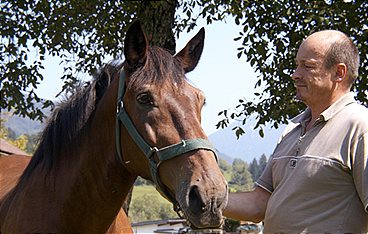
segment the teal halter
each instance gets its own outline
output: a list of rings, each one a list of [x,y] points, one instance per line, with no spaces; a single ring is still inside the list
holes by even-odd
[[[123,98],[125,91],[125,73],[123,67],[120,72],[120,76],[118,93],[117,104],[116,138],[116,144],[118,159],[124,166],[122,157],[121,146],[121,135],[120,122],[124,125],[132,138],[142,151],[148,160],[152,178],[156,186],[156,188],[174,204],[174,208],[178,213],[180,208],[176,200],[161,182],[158,171],[158,166],[162,162],[188,152],[199,149],[209,150],[213,152],[217,162],[218,160],[216,151],[213,145],[208,140],[201,138],[187,139],[175,144],[167,146],[162,148],[152,147],[144,140],[135,127],[124,107]],[[158,160],[155,160],[154,154],[156,155]]]

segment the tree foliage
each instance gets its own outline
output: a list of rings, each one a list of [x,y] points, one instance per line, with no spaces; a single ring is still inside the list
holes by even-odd
[[[0,138],[1,138],[25,152],[31,155],[33,154],[36,148],[38,141],[38,134],[34,135],[22,134],[20,136],[16,136],[15,132],[10,128],[8,128],[3,124],[7,121],[3,119],[0,119]]]
[[[219,167],[223,173],[229,172],[231,169],[231,165],[224,159],[220,157],[219,160],[218,164],[219,166]]]
[[[368,85],[368,2],[363,0],[349,1],[336,0],[292,1],[283,0],[275,1],[240,1],[238,5],[234,4],[229,10],[235,18],[235,22],[242,28],[235,40],[240,42],[238,57],[246,59],[259,74],[255,87],[260,91],[255,93],[259,101],[240,100],[233,112],[220,112],[224,119],[217,125],[224,127],[233,119],[240,121],[240,125],[244,124],[250,116],[256,116],[257,122],[254,128],[259,128],[259,134],[263,136],[263,126],[267,123],[273,123],[273,127],[277,128],[279,123],[287,123],[288,119],[296,115],[305,108],[303,104],[294,100],[295,89],[290,77],[296,66],[294,60],[299,45],[305,37],[316,31],[326,29],[337,29],[349,35],[358,46],[361,62],[360,75],[353,89],[357,94],[357,99],[364,105],[368,105],[367,91]],[[239,125],[235,130],[238,136],[244,133]]]
[[[255,157],[253,160],[249,165],[249,169],[248,169],[252,176],[253,181],[257,181],[257,180],[261,175],[265,168],[267,163],[267,158],[265,154],[262,154],[260,158],[257,160]]]
[[[0,78],[1,82],[0,95],[0,108],[14,109],[16,114],[42,120],[43,112],[36,107],[34,103],[42,103],[44,107],[52,105],[51,101],[43,100],[34,92],[43,78],[41,73],[46,56],[57,56],[61,58],[64,71],[62,78],[65,84],[62,90],[66,91],[78,82],[80,74],[92,74],[108,59],[114,58],[121,59],[124,36],[130,23],[139,18],[143,23],[152,44],[162,46],[175,53],[175,38],[180,32],[192,30],[197,24],[197,19],[204,18],[208,24],[227,18],[239,25],[239,35],[235,40],[239,41],[238,57],[249,62],[259,75],[258,80],[255,85],[257,100],[241,100],[232,111],[221,111],[222,120],[218,123],[218,127],[226,127],[231,120],[236,119],[241,124],[234,130],[238,136],[245,133],[241,127],[251,115],[257,118],[256,127],[263,136],[263,126],[270,122],[275,128],[297,114],[305,107],[293,99],[294,88],[290,78],[295,66],[294,61],[297,48],[305,36],[316,30],[331,28],[338,29],[349,34],[358,45],[361,57],[360,75],[354,89],[360,102],[367,105],[368,41],[368,3],[363,0],[348,1],[336,0],[289,1],[281,0],[250,1],[246,0],[198,0],[140,1],[64,0],[60,1],[42,0],[35,1],[17,0],[0,1]]]
[[[260,175],[261,173],[259,169],[259,165],[258,162],[256,158],[255,157],[251,163],[250,162],[249,168],[249,172],[251,173],[253,181],[256,181]]]
[[[0,46],[1,99],[0,104],[1,109],[9,109],[14,108],[15,114],[41,120],[43,116],[42,111],[36,107],[36,103],[42,103],[44,108],[53,105],[51,101],[43,100],[37,96],[35,90],[39,82],[43,80],[41,72],[46,55],[61,57],[64,73],[61,78],[65,83],[63,90],[68,90],[78,82],[78,74],[92,74],[102,65],[104,60],[108,58],[121,58],[124,36],[130,23],[137,18],[142,18],[152,44],[164,46],[170,49],[175,48],[175,41],[172,32],[176,1],[115,1],[87,0],[78,1],[68,0],[59,1],[43,0],[36,1],[16,0],[11,0],[0,3],[0,29],[1,33]]]
[[[249,171],[248,164],[242,160],[240,159],[234,159],[233,163],[232,164],[232,174],[231,179],[229,182],[229,187],[232,191],[236,192],[241,191],[251,191],[254,186],[254,181],[253,181],[251,173]]]

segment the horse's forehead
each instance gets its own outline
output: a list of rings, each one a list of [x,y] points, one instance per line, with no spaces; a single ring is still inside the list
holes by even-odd
[[[150,84],[146,84],[146,87],[151,87],[164,95],[170,93],[175,94],[173,95],[177,94],[180,96],[187,94],[188,95],[197,94],[195,95],[203,94],[203,92],[202,91],[191,84],[185,79],[184,79],[179,82],[179,81],[166,80],[160,83]]]
[[[136,92],[140,92],[146,90],[151,90],[151,91],[156,93],[161,92],[176,92],[186,90],[191,90],[192,86],[188,83],[185,77],[180,78],[182,79],[173,79],[169,78],[163,79],[147,79],[137,80],[139,79],[133,80],[128,82],[128,86],[131,91]]]

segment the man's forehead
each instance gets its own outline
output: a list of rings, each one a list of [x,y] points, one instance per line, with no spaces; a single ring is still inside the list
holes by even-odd
[[[303,42],[299,49],[297,53],[296,60],[296,61],[301,62],[318,62],[324,59],[327,49],[319,44],[315,44],[307,42]]]
[[[306,49],[306,51],[311,53],[315,53],[315,56],[320,56],[324,57],[326,53],[332,44],[343,39],[344,38],[344,34],[338,31],[334,30],[324,30],[312,34],[305,39],[300,46],[298,52],[299,54],[299,50],[303,50],[303,53]]]
[[[321,63],[321,59],[309,58],[300,58],[296,57],[294,60],[296,64],[301,64],[305,63],[312,64],[317,64]]]

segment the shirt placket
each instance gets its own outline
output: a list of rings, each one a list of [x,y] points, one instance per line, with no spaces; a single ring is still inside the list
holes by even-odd
[[[303,145],[304,141],[306,138],[313,130],[319,123],[323,122],[323,117],[322,119],[321,117],[317,119],[313,125],[312,128],[307,131],[306,130],[307,123],[306,122],[302,122],[301,124],[300,133],[299,137],[295,146],[295,148],[294,152],[295,152],[294,156],[300,156],[300,153],[302,150]]]

